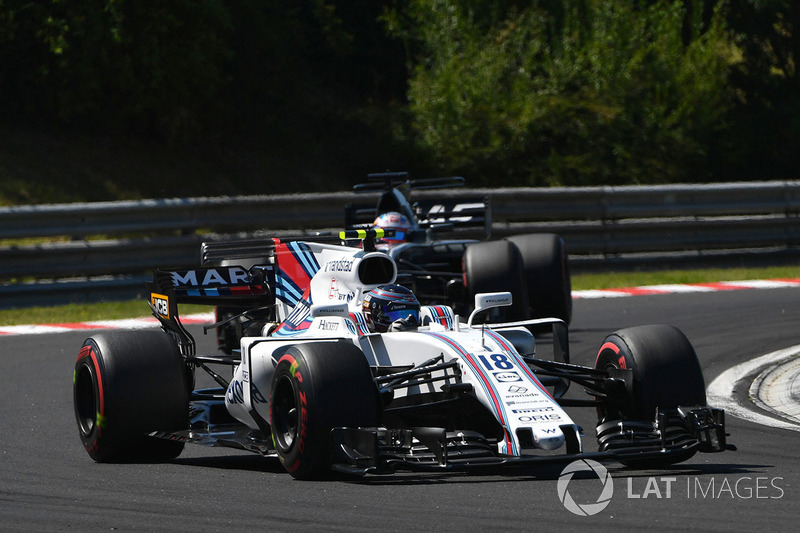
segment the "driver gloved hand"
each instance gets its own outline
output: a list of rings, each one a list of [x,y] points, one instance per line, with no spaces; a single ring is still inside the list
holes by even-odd
[[[419,326],[417,319],[414,315],[409,315],[405,318],[396,320],[390,324],[388,331],[390,332],[405,331],[415,329]]]

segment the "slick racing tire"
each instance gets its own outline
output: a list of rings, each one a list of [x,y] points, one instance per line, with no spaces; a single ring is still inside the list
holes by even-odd
[[[513,243],[521,253],[531,309],[531,318],[557,317],[569,325],[572,313],[571,281],[565,244],[562,238],[555,234],[526,234],[509,237],[506,239]]]
[[[75,363],[73,391],[74,410],[81,440],[88,454],[97,462],[164,461],[177,457],[183,449],[184,442],[151,437],[147,435],[154,431],[182,430],[188,428],[189,376],[176,343],[169,334],[158,331],[116,331],[96,334],[85,341]]]
[[[477,317],[479,322],[485,321],[488,315],[494,322],[519,321],[530,318],[530,308],[522,257],[518,248],[512,243],[506,240],[472,243],[464,251],[464,279],[468,300],[468,309],[473,310],[475,295],[480,293],[497,292],[512,292],[512,305],[493,309]]]
[[[598,409],[598,424],[616,420],[646,421],[651,423],[655,420],[657,408],[674,408],[680,406],[706,406],[705,383],[697,356],[690,342],[678,328],[666,325],[646,325],[619,330],[606,338],[598,353],[595,368],[604,370],[619,368],[632,370],[632,381],[626,402],[612,406],[607,405]],[[686,460],[695,454],[695,449],[669,454],[662,458],[622,461],[629,466],[640,467],[664,466]]]
[[[311,479],[323,477],[329,470],[331,463],[331,430],[336,427],[374,427],[378,425],[379,413],[379,398],[369,365],[361,350],[349,342],[321,342],[295,345],[280,351],[276,357],[277,363],[273,376],[270,397],[270,415],[272,439],[278,456],[285,469],[296,479]]]

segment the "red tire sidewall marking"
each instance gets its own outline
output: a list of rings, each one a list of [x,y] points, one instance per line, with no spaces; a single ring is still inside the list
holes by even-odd
[[[281,365],[284,361],[289,364],[289,373],[298,381],[297,397],[300,409],[300,428],[297,434],[297,439],[296,449],[298,456],[294,462],[290,465],[283,465],[288,472],[293,472],[298,469],[305,449],[305,438],[307,435],[308,419],[307,402],[305,391],[300,387],[303,382],[303,377],[299,370],[299,365],[296,359],[290,354],[284,354],[279,360],[276,368]],[[279,457],[283,463],[283,457],[279,456]]]
[[[96,354],[95,346],[93,344],[83,346],[80,351],[76,362],[80,363],[85,359],[90,359],[93,370],[95,384],[98,403],[97,414],[94,425],[95,435],[91,443],[87,448],[88,451],[95,452],[99,447],[99,442],[102,436],[105,423],[105,395],[101,371],[100,370],[100,363]]]
[[[619,357],[620,352],[620,348],[615,343],[611,342],[605,342],[600,348],[597,355],[595,363],[595,367],[596,369],[601,355],[605,350],[610,350]]]

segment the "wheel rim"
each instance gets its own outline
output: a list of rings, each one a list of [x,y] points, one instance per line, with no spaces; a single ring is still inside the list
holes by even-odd
[[[282,452],[288,452],[292,447],[296,439],[299,425],[299,417],[298,400],[294,382],[289,376],[282,376],[276,381],[272,404],[272,426],[277,448]]]
[[[602,421],[613,419],[620,419],[625,418],[624,413],[624,408],[620,407],[612,410],[609,405],[596,406],[596,412],[598,419],[598,424]],[[616,370],[620,369],[619,362],[606,360],[603,365],[595,368],[608,372],[612,370]]]
[[[92,434],[96,427],[96,419],[99,408],[93,372],[88,365],[83,364],[77,372],[75,380],[75,403],[76,415],[80,431],[84,436],[88,436]]]

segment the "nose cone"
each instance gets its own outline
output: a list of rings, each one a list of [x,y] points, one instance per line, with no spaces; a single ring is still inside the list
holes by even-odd
[[[545,450],[554,450],[559,448],[565,443],[565,437],[560,428],[556,426],[557,427],[537,428],[533,429],[533,436],[534,444],[539,448]]]

